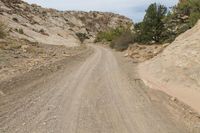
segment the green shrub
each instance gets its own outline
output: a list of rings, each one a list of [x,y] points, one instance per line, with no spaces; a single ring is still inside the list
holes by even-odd
[[[7,27],[4,23],[0,21],[0,38],[2,39],[6,37],[7,35],[7,30],[6,32]]]
[[[110,29],[108,30],[103,32],[99,32],[96,37],[95,42],[100,42],[105,41],[110,42],[121,35],[125,30],[125,28],[121,27],[119,27],[114,29]]]
[[[196,23],[200,18],[200,0],[188,0],[188,1],[178,4],[177,8],[175,9],[177,9],[177,13],[184,15],[190,16],[189,17],[189,24],[191,27],[195,25]]]
[[[189,1],[187,1],[185,2],[179,3],[176,9],[178,14],[182,14],[187,15],[189,16],[191,11],[191,7],[190,6]]]
[[[199,13],[197,12],[192,12],[190,15],[189,19],[190,25],[190,26],[194,26],[200,18],[200,11]]]
[[[86,33],[76,33],[76,35],[79,39],[82,44],[84,41],[84,40],[89,39],[89,38]]]
[[[190,29],[190,26],[187,24],[182,24],[179,28],[177,32],[178,36],[179,35],[183,33],[189,29]]]
[[[126,31],[119,36],[119,37],[114,39],[110,44],[110,47],[117,50],[117,51],[121,51],[126,50],[129,46],[129,44],[134,42],[134,37],[133,33],[129,30]]]

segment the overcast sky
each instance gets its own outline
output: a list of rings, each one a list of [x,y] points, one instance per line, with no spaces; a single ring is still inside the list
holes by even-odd
[[[134,22],[138,22],[142,20],[145,13],[145,9],[149,6],[148,5],[155,2],[166,5],[168,7],[170,7],[176,4],[177,4],[178,0],[24,0],[27,2],[31,3],[35,3],[44,7],[53,8],[60,10],[73,10],[92,11],[105,11],[112,12],[124,15],[132,19],[133,19]]]

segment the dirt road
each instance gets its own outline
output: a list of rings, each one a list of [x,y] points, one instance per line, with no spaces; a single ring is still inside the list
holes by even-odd
[[[187,133],[191,132],[198,133],[197,129],[193,130],[187,128],[181,120],[177,120],[174,113],[173,115],[165,106],[162,97],[156,100],[156,98],[152,99],[147,92],[147,88],[134,72],[134,65],[131,66],[132,68],[126,66],[123,62],[118,60],[111,50],[98,46],[93,46],[94,52],[92,55],[84,60],[76,61],[71,64],[66,65],[66,69],[63,70],[33,81],[25,85],[15,88],[0,96],[0,133],[81,133]]]

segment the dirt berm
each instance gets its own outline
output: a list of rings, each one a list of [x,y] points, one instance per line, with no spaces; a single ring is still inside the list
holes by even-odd
[[[163,91],[174,97],[174,99],[178,98],[178,99],[187,104],[200,113],[200,102],[199,104],[200,98],[200,20],[195,27],[179,36],[175,41],[164,50],[165,51],[154,58],[143,63],[139,65],[138,69],[139,69],[140,76],[146,84],[152,88],[158,89]]]

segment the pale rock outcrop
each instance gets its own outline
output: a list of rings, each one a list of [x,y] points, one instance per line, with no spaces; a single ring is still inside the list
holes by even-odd
[[[163,53],[150,60],[143,63],[139,65],[139,72],[141,77],[145,82],[148,85],[154,88],[164,91],[169,94],[179,99],[192,107],[197,111],[200,112],[200,103],[199,105],[200,97],[200,20],[195,27],[179,36],[176,40],[165,49]]]

